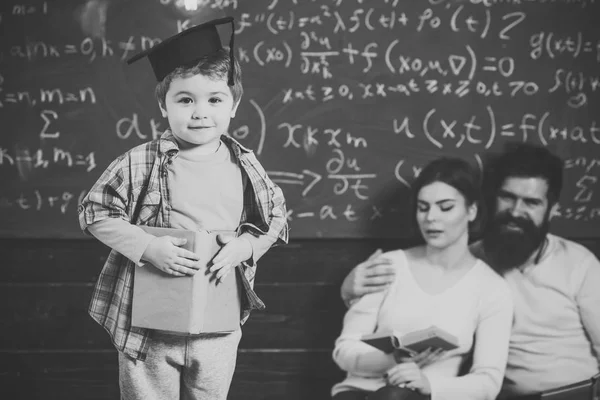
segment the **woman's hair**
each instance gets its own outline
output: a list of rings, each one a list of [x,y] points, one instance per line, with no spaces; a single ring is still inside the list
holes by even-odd
[[[164,107],[167,92],[173,79],[181,77],[188,77],[200,74],[214,80],[228,80],[230,63],[229,50],[225,48],[213,54],[203,57],[194,65],[190,67],[178,67],[166,76],[162,81],[157,84],[155,91],[156,100]],[[242,96],[243,92],[242,81],[242,73],[238,61],[234,57],[234,85],[230,87],[234,101],[234,104],[238,102]]]
[[[476,218],[469,225],[470,230],[476,232],[481,229],[481,218],[484,214],[482,208],[483,204],[482,200],[480,176],[477,170],[461,158],[443,157],[432,161],[425,166],[412,184],[411,199],[411,215],[413,219],[413,227],[418,233],[418,226],[416,218],[419,192],[424,187],[435,182],[442,182],[454,188],[464,197],[467,208],[474,204],[478,206],[478,212]]]

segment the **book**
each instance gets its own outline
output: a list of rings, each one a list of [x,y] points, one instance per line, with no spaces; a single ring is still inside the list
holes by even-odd
[[[458,348],[458,338],[437,326],[433,325],[428,328],[411,332],[410,333],[402,334],[392,331],[386,331],[363,335],[361,339],[364,342],[382,351],[387,354],[396,351],[404,351],[407,357],[413,356],[429,348],[435,349],[450,350]]]
[[[241,314],[241,297],[238,273],[238,268],[234,268],[224,279],[218,282],[214,273],[209,272],[209,264],[220,248],[214,232],[140,226],[146,232],[158,237],[167,235],[180,238],[184,238],[188,241],[181,247],[198,254],[201,267],[193,276],[172,276],[160,270],[149,263],[140,267],[135,267],[133,287],[132,314],[132,326],[190,334],[216,332],[229,332],[239,329]]]

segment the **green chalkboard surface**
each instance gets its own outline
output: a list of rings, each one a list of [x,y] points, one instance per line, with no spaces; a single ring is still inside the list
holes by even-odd
[[[166,127],[154,98],[154,78],[147,63],[125,64],[128,57],[187,27],[228,14],[237,18],[235,53],[243,68],[245,93],[229,133],[255,151],[272,178],[282,187],[287,199],[292,238],[403,237],[409,235],[407,192],[420,167],[438,155],[458,155],[480,166],[486,155],[501,149],[506,141],[528,141],[548,146],[566,160],[565,185],[553,231],[571,237],[600,236],[600,127],[597,114],[600,104],[600,31],[597,27],[600,1],[400,0],[195,0],[32,0],[27,2],[3,1],[0,7],[0,237],[81,237],[76,214],[77,202],[114,158],[131,147],[158,136]]]

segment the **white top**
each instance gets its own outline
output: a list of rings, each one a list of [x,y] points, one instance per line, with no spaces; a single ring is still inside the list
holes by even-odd
[[[212,230],[235,231],[239,226],[243,211],[244,191],[245,183],[243,179],[241,169],[234,155],[224,143],[220,142],[219,148],[212,154],[190,156],[190,151],[181,150],[169,166],[168,182],[171,203],[170,222],[171,227],[190,230]]]
[[[432,400],[494,400],[499,393],[506,364],[507,352],[513,312],[510,291],[505,281],[480,259],[456,284],[441,293],[433,295],[424,292],[414,279],[408,265],[408,260],[402,249],[384,254],[393,261],[397,271],[395,280],[387,291],[365,295],[351,306],[345,315],[342,333],[336,341],[333,358],[340,368],[348,372],[346,379],[333,387],[332,394],[352,389],[375,391],[385,385],[384,373],[395,364],[392,355],[388,355],[360,341],[362,335],[379,331],[394,330],[403,334],[435,325],[458,337],[460,348],[448,352],[439,360],[423,369],[431,384]],[[457,377],[462,363],[469,355],[475,338],[475,343],[472,366],[467,375]]]
[[[600,263],[593,253],[577,243],[552,235],[548,235],[548,246],[538,264],[529,265],[522,271],[516,268],[504,275],[511,289],[515,306],[515,315],[503,393],[510,395],[539,392],[587,379],[599,372],[600,338]]]
[[[222,142],[216,153],[192,157],[188,151],[181,150],[168,168],[168,180],[170,192],[170,227],[175,228],[193,230],[199,229],[212,230],[235,231],[239,225],[243,211],[244,195],[247,179],[242,173],[236,158],[226,144]],[[88,227],[90,233],[102,242],[131,260],[139,266],[145,265],[141,258],[153,236],[124,220],[116,218],[108,218],[97,222]],[[249,241],[253,252],[252,256],[255,263],[271,247],[272,241],[267,235],[255,236],[247,232],[241,235]]]

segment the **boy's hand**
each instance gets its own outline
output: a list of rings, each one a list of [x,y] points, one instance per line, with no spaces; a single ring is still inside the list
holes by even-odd
[[[142,256],[142,260],[148,261],[158,269],[172,276],[177,276],[194,275],[201,266],[198,262],[199,258],[196,254],[180,247],[186,243],[186,238],[177,238],[169,236],[157,237],[151,240]]]
[[[386,376],[387,383],[390,385],[399,386],[401,385],[405,387],[419,392],[424,395],[431,395],[431,388],[430,383],[426,375],[421,370],[417,364],[413,362],[407,362],[398,364],[387,371]]]
[[[213,258],[210,272],[215,273],[218,280],[223,280],[229,273],[232,267],[235,267],[251,257],[253,249],[249,241],[241,237],[235,237],[228,235],[219,234],[217,237],[219,243],[223,246],[215,257]]]
[[[380,257],[382,253],[381,249],[378,249],[365,261],[357,265],[344,280],[341,289],[342,298],[346,301],[361,297],[366,294],[383,290],[394,281],[396,270],[389,259],[384,257]]]

